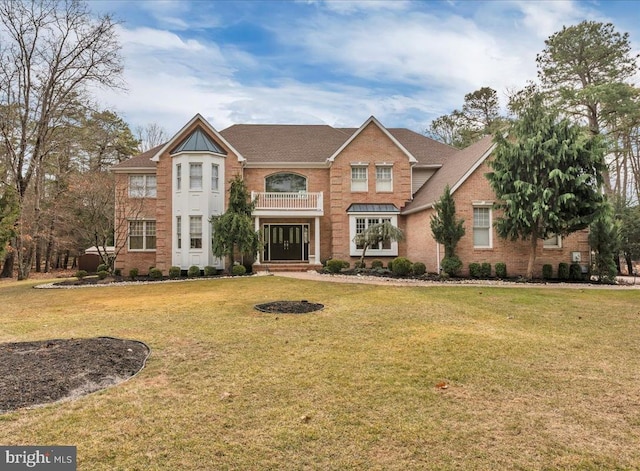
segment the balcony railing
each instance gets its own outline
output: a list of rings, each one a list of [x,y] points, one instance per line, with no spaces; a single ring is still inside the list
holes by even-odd
[[[252,200],[256,201],[256,210],[275,210],[308,211],[312,211],[323,212],[323,192],[312,193],[300,192],[302,193],[270,192],[252,192]]]

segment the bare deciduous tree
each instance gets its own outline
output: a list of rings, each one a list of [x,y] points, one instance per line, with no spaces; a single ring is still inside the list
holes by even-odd
[[[0,144],[13,185],[15,186],[21,209],[17,227],[16,248],[19,280],[28,277],[39,235],[40,216],[39,195],[40,188],[32,182],[43,175],[42,166],[52,151],[52,143],[69,110],[80,100],[87,101],[90,86],[121,87],[122,60],[114,22],[110,16],[93,17],[84,2],[76,0],[37,0],[26,2],[11,0],[1,0],[0,5],[0,34],[3,38],[0,48],[0,104],[5,114],[0,122]],[[33,214],[25,214],[22,207],[25,197],[32,186],[35,193]]]

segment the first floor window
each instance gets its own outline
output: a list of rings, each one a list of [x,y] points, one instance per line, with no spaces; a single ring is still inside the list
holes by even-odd
[[[129,250],[156,250],[156,221],[148,221],[134,220],[129,222]]]
[[[181,249],[182,244],[181,243],[182,238],[181,236],[182,230],[181,225],[182,227],[181,220],[181,216],[177,216],[176,219],[176,225],[177,245],[177,249]]]
[[[473,210],[473,239],[475,248],[491,248],[491,208],[487,207],[475,207]]]
[[[393,192],[392,166],[376,166],[376,192]]]
[[[544,240],[543,247],[546,248],[560,248],[562,247],[561,240],[561,236],[560,236],[556,234],[551,235],[551,236]]]
[[[189,220],[190,240],[190,249],[202,249],[202,216],[190,216]]]
[[[364,192],[368,191],[368,185],[367,172],[368,168],[365,166],[351,166],[351,192]]]
[[[363,244],[357,244],[354,240],[356,235],[362,233],[368,228],[374,225],[386,222],[397,225],[397,220],[396,216],[379,216],[355,215],[350,217],[351,256],[355,256],[360,255],[363,248]],[[369,255],[392,256],[397,255],[398,251],[397,242],[389,240],[385,240],[374,245],[368,246],[366,254]]]
[[[144,197],[155,198],[157,193],[156,175],[130,175],[129,180],[129,197],[136,198],[142,198]]]

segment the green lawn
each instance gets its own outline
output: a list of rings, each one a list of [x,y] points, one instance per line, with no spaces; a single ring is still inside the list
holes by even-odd
[[[392,287],[315,282],[276,277],[254,277],[191,282],[72,290],[33,290],[30,283],[5,282],[0,285],[0,342],[111,335],[145,341],[153,350],[146,368],[130,381],[79,400],[0,415],[0,444],[77,445],[80,470],[167,470],[364,469],[368,470],[447,469],[639,469],[640,461],[640,290],[581,290],[475,287]],[[302,299],[325,304],[323,312],[302,315],[262,314],[252,308],[259,302]],[[448,389],[435,387],[445,381]]]

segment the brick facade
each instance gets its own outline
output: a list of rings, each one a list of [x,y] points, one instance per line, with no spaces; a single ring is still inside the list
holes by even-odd
[[[225,208],[228,202],[228,182],[236,175],[242,176],[249,191],[265,192],[265,178],[276,173],[294,173],[307,178],[307,191],[311,193],[322,192],[324,213],[320,218],[320,254],[315,258],[315,216],[260,216],[260,224],[303,224],[309,226],[309,255],[318,260],[337,258],[353,262],[359,259],[350,255],[351,230],[348,209],[352,204],[390,204],[401,210],[412,201],[412,169],[415,159],[406,153],[372,117],[354,134],[346,135],[342,150],[336,154],[314,162],[296,162],[288,165],[283,155],[281,165],[248,161],[247,165],[231,146],[236,146],[232,141],[229,147],[204,120],[195,117],[171,142],[164,151],[154,150],[133,159],[132,164],[116,167],[116,245],[117,255],[116,266],[126,275],[131,268],[138,268],[141,274],[146,274],[149,268],[155,266],[166,274],[172,263],[173,237],[172,194],[173,182],[171,149],[192,133],[197,126],[201,127],[214,142],[223,148],[227,155],[224,161],[225,181]],[[524,275],[528,264],[529,242],[505,241],[498,238],[492,227],[492,248],[475,248],[473,242],[473,207],[480,204],[490,207],[495,197],[485,176],[489,169],[485,162],[469,175],[465,176],[453,193],[458,217],[464,219],[466,234],[458,244],[456,253],[463,262],[463,273],[467,275],[470,262],[506,263],[508,275]],[[405,232],[406,240],[398,244],[398,254],[426,264],[428,271],[435,273],[444,254],[432,238],[430,224],[433,211],[425,206],[415,212],[397,215],[398,226]],[[590,253],[586,230],[564,238],[560,248],[547,248],[539,241],[534,276],[541,276],[542,264],[553,264],[555,274],[559,262],[571,263],[572,253],[579,251],[583,266],[588,264]],[[128,251],[128,219],[156,220],[156,251]],[[157,198],[128,198],[129,174],[155,174],[157,178]],[[392,168],[392,191],[376,191],[376,165]],[[366,168],[368,185],[366,191],[352,191],[351,170],[354,165]],[[387,261],[391,258],[367,254],[367,260],[378,258]],[[146,157],[155,156],[154,162]]]

